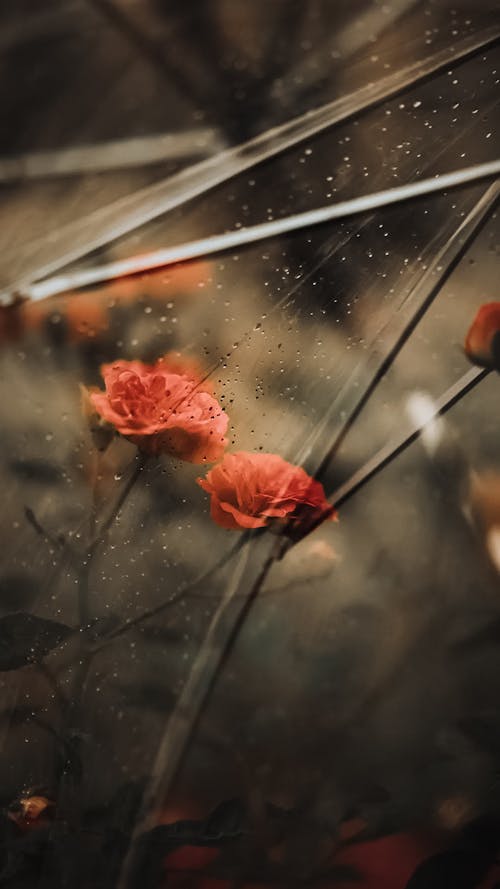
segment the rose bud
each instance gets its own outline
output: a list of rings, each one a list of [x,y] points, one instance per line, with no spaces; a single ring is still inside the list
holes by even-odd
[[[469,359],[474,363],[480,366],[492,369],[500,370],[500,301],[481,305],[468,332],[465,342],[465,351]]]
[[[38,795],[20,797],[17,801],[10,806],[7,813],[9,819],[15,823],[24,831],[34,828],[43,826],[54,817],[55,809],[55,803],[47,797]]]

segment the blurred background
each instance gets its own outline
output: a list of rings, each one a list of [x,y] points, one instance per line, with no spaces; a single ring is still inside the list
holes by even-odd
[[[320,477],[329,496],[386,443],[411,426],[424,396],[436,400],[470,368],[462,344],[479,305],[499,299],[497,183],[485,181],[223,253],[26,302],[35,284],[88,269],[498,158],[499,19],[497,3],[442,0],[270,0],[139,0],[19,0],[0,9],[0,294],[1,527],[0,615],[24,612],[76,628],[78,570],[55,538],[84,544],[93,503],[100,517],[123,490],[136,448],[117,438],[104,453],[96,452],[81,408],[79,384],[101,386],[100,364],[118,358],[152,361],[173,350],[199,362],[228,415],[230,449],[277,453]],[[336,523],[324,524],[272,566],[159,813],[160,822],[204,818],[223,801],[239,799],[246,808],[249,838],[220,860],[182,861],[168,870],[165,885],[222,889],[248,886],[348,886],[355,873],[366,889],[404,889],[422,854],[458,843],[466,826],[486,817],[500,848],[500,712],[500,382],[493,374],[457,403],[438,430],[438,448],[417,441],[347,502]],[[78,744],[83,808],[108,829],[122,788],[140,788],[234,567],[234,560],[157,619],[118,638],[95,656],[87,678]],[[89,615],[114,625],[166,600],[229,552],[239,534],[218,528],[209,517],[208,498],[194,481],[205,469],[163,457],[147,467],[93,561],[89,579]],[[72,680],[71,653],[55,647],[42,663],[1,672],[0,769],[3,806],[35,785],[55,799],[61,776],[60,705],[50,677],[67,690]],[[412,849],[377,878],[368,852],[338,864],[345,823],[371,843],[400,833],[412,837]],[[424,303],[428,308],[332,460],[324,456],[406,324]],[[247,593],[270,545],[268,537],[254,542],[236,596]],[[42,882],[0,874],[6,886],[67,885]],[[277,841],[269,810],[289,813]],[[117,886],[116,876],[95,875],[80,885]],[[48,535],[26,520],[28,507]],[[144,886],[164,885],[158,873]],[[483,886],[474,875],[463,887]]]

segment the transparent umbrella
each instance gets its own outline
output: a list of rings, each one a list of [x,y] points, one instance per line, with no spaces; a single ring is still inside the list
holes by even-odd
[[[464,340],[481,306],[495,301],[498,276],[498,16],[493,4],[397,3],[198,2],[184,8],[167,0],[80,0],[3,11],[1,100],[7,125],[1,137],[1,382],[4,557],[0,574],[3,791],[0,885],[58,887],[341,887],[495,886],[499,830],[497,677],[500,495],[495,337],[500,311],[478,315],[464,352]]]

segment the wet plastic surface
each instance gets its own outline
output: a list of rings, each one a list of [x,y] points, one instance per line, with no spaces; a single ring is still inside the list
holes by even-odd
[[[433,886],[494,889],[500,835],[498,677],[500,477],[499,375],[472,372],[462,344],[478,308],[498,298],[498,181],[491,177],[157,270],[81,288],[1,308],[0,397],[3,556],[0,571],[1,801],[0,886],[234,889],[277,885],[377,889]],[[104,270],[109,264],[498,159],[499,12],[487,4],[298,2],[196,2],[81,0],[1,10],[0,290],[6,303],[62,276]],[[186,451],[191,428],[142,464],[142,444],[97,423],[79,386],[103,389],[102,362],[155,360],[173,352],[228,416],[227,451],[278,455],[318,480],[340,517],[311,531],[264,520],[265,532],[222,529],[198,480],[211,469]],[[239,507],[257,510],[250,476],[242,476]],[[397,444],[426,423],[426,432],[406,448]],[[436,405],[449,407],[446,417],[427,425]],[[278,509],[291,512],[292,495]]]

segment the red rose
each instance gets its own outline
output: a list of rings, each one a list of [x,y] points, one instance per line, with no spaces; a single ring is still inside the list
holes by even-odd
[[[465,351],[470,360],[476,364],[492,369],[500,369],[500,339],[498,335],[500,331],[500,302],[484,304],[480,307],[468,332],[465,343]]]
[[[147,365],[139,361],[127,361],[119,360],[112,364],[103,365],[101,371],[105,382],[106,392],[90,392],[90,399],[98,414],[146,453],[157,455],[167,453],[186,461],[196,463],[213,462],[221,457],[227,442],[225,435],[228,424],[228,418],[217,401],[206,389],[201,381],[196,381],[191,372],[186,375],[170,369],[167,361],[160,361],[153,365]]]
[[[226,454],[221,463],[209,471],[205,479],[197,479],[199,485],[211,495],[211,515],[215,522],[226,529],[259,528],[273,523],[301,525],[312,524],[327,510],[332,510],[327,517],[335,519],[335,514],[325,496],[323,486],[308,475],[302,468],[291,464],[275,454],[239,452],[234,454]]]

